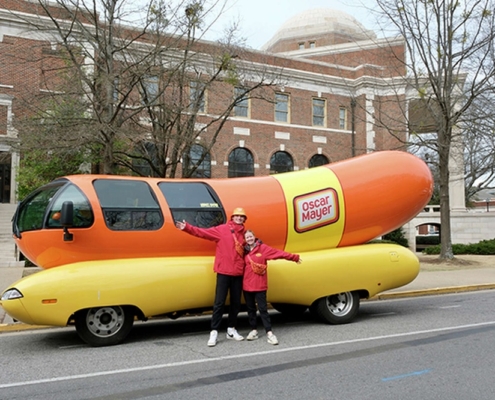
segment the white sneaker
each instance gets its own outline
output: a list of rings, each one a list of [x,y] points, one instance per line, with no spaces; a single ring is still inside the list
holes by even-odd
[[[208,346],[212,347],[216,345],[217,343],[218,333],[216,330],[212,330],[210,333],[210,335],[209,339],[207,343]]]
[[[232,339],[238,341],[240,341],[244,340],[244,337],[239,334],[235,328],[228,328],[226,336],[227,339]]]
[[[247,340],[250,341],[258,339],[258,331],[256,330],[251,330],[247,336]]]
[[[279,344],[278,340],[274,334],[272,333],[267,335],[267,342],[270,344],[274,345],[278,345]]]

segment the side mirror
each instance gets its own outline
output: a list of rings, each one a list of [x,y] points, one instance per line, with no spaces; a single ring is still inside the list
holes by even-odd
[[[73,209],[73,203],[70,201],[65,201],[62,205],[61,213],[61,217],[60,221],[64,231],[64,241],[73,241],[73,234],[68,231],[68,227],[69,228],[73,227],[74,214]]]

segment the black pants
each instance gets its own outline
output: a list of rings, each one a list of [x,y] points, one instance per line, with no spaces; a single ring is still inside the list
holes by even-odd
[[[211,323],[211,330],[219,330],[222,320],[227,296],[230,291],[230,304],[228,318],[228,327],[235,327],[237,323],[237,317],[240,310],[241,304],[242,285],[243,277],[241,276],[231,276],[217,273],[216,290]]]
[[[256,313],[258,308],[262,322],[266,332],[268,332],[272,330],[270,317],[267,310],[266,291],[250,292],[244,291],[244,296],[246,303],[248,315],[249,323],[252,329],[257,329],[257,318]]]

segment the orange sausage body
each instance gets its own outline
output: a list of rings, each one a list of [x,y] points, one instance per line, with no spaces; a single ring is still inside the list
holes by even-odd
[[[269,176],[225,179],[195,180],[172,180],[176,182],[202,182],[211,186],[218,196],[228,218],[235,207],[243,207],[249,216],[245,227],[253,230],[258,237],[271,246],[295,253],[361,244],[400,227],[419,213],[428,202],[432,192],[433,183],[430,171],[422,160],[405,152],[388,151],[374,153],[307,170]],[[169,179],[95,175],[77,175],[66,177],[81,189],[91,204],[94,215],[94,224],[87,228],[70,228],[74,236],[73,241],[64,241],[62,229],[45,229],[23,232],[20,238],[14,237],[21,252],[39,267],[48,268],[80,261],[125,258],[186,256],[214,255],[215,243],[190,236],[177,229],[166,200],[158,187],[158,183]],[[154,192],[163,213],[164,223],[160,229],[153,231],[113,231],[107,228],[92,182],[97,179],[129,179],[146,181]]]

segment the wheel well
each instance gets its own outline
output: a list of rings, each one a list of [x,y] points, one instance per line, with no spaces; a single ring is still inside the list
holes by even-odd
[[[130,310],[137,320],[146,321],[147,319],[141,309],[134,305],[121,305],[121,307]],[[87,309],[90,308],[95,308],[93,307],[88,307],[76,311],[68,318],[67,325],[74,325],[75,323],[75,317],[77,313]],[[97,306],[100,307],[105,307],[103,306]]]
[[[353,292],[358,293],[360,299],[365,299],[369,298],[369,293],[368,291],[364,289],[359,289],[361,290],[354,290],[349,292]],[[318,298],[313,301],[312,305],[316,303],[320,298]],[[323,297],[331,296],[332,295],[336,294],[338,293],[334,293]]]

